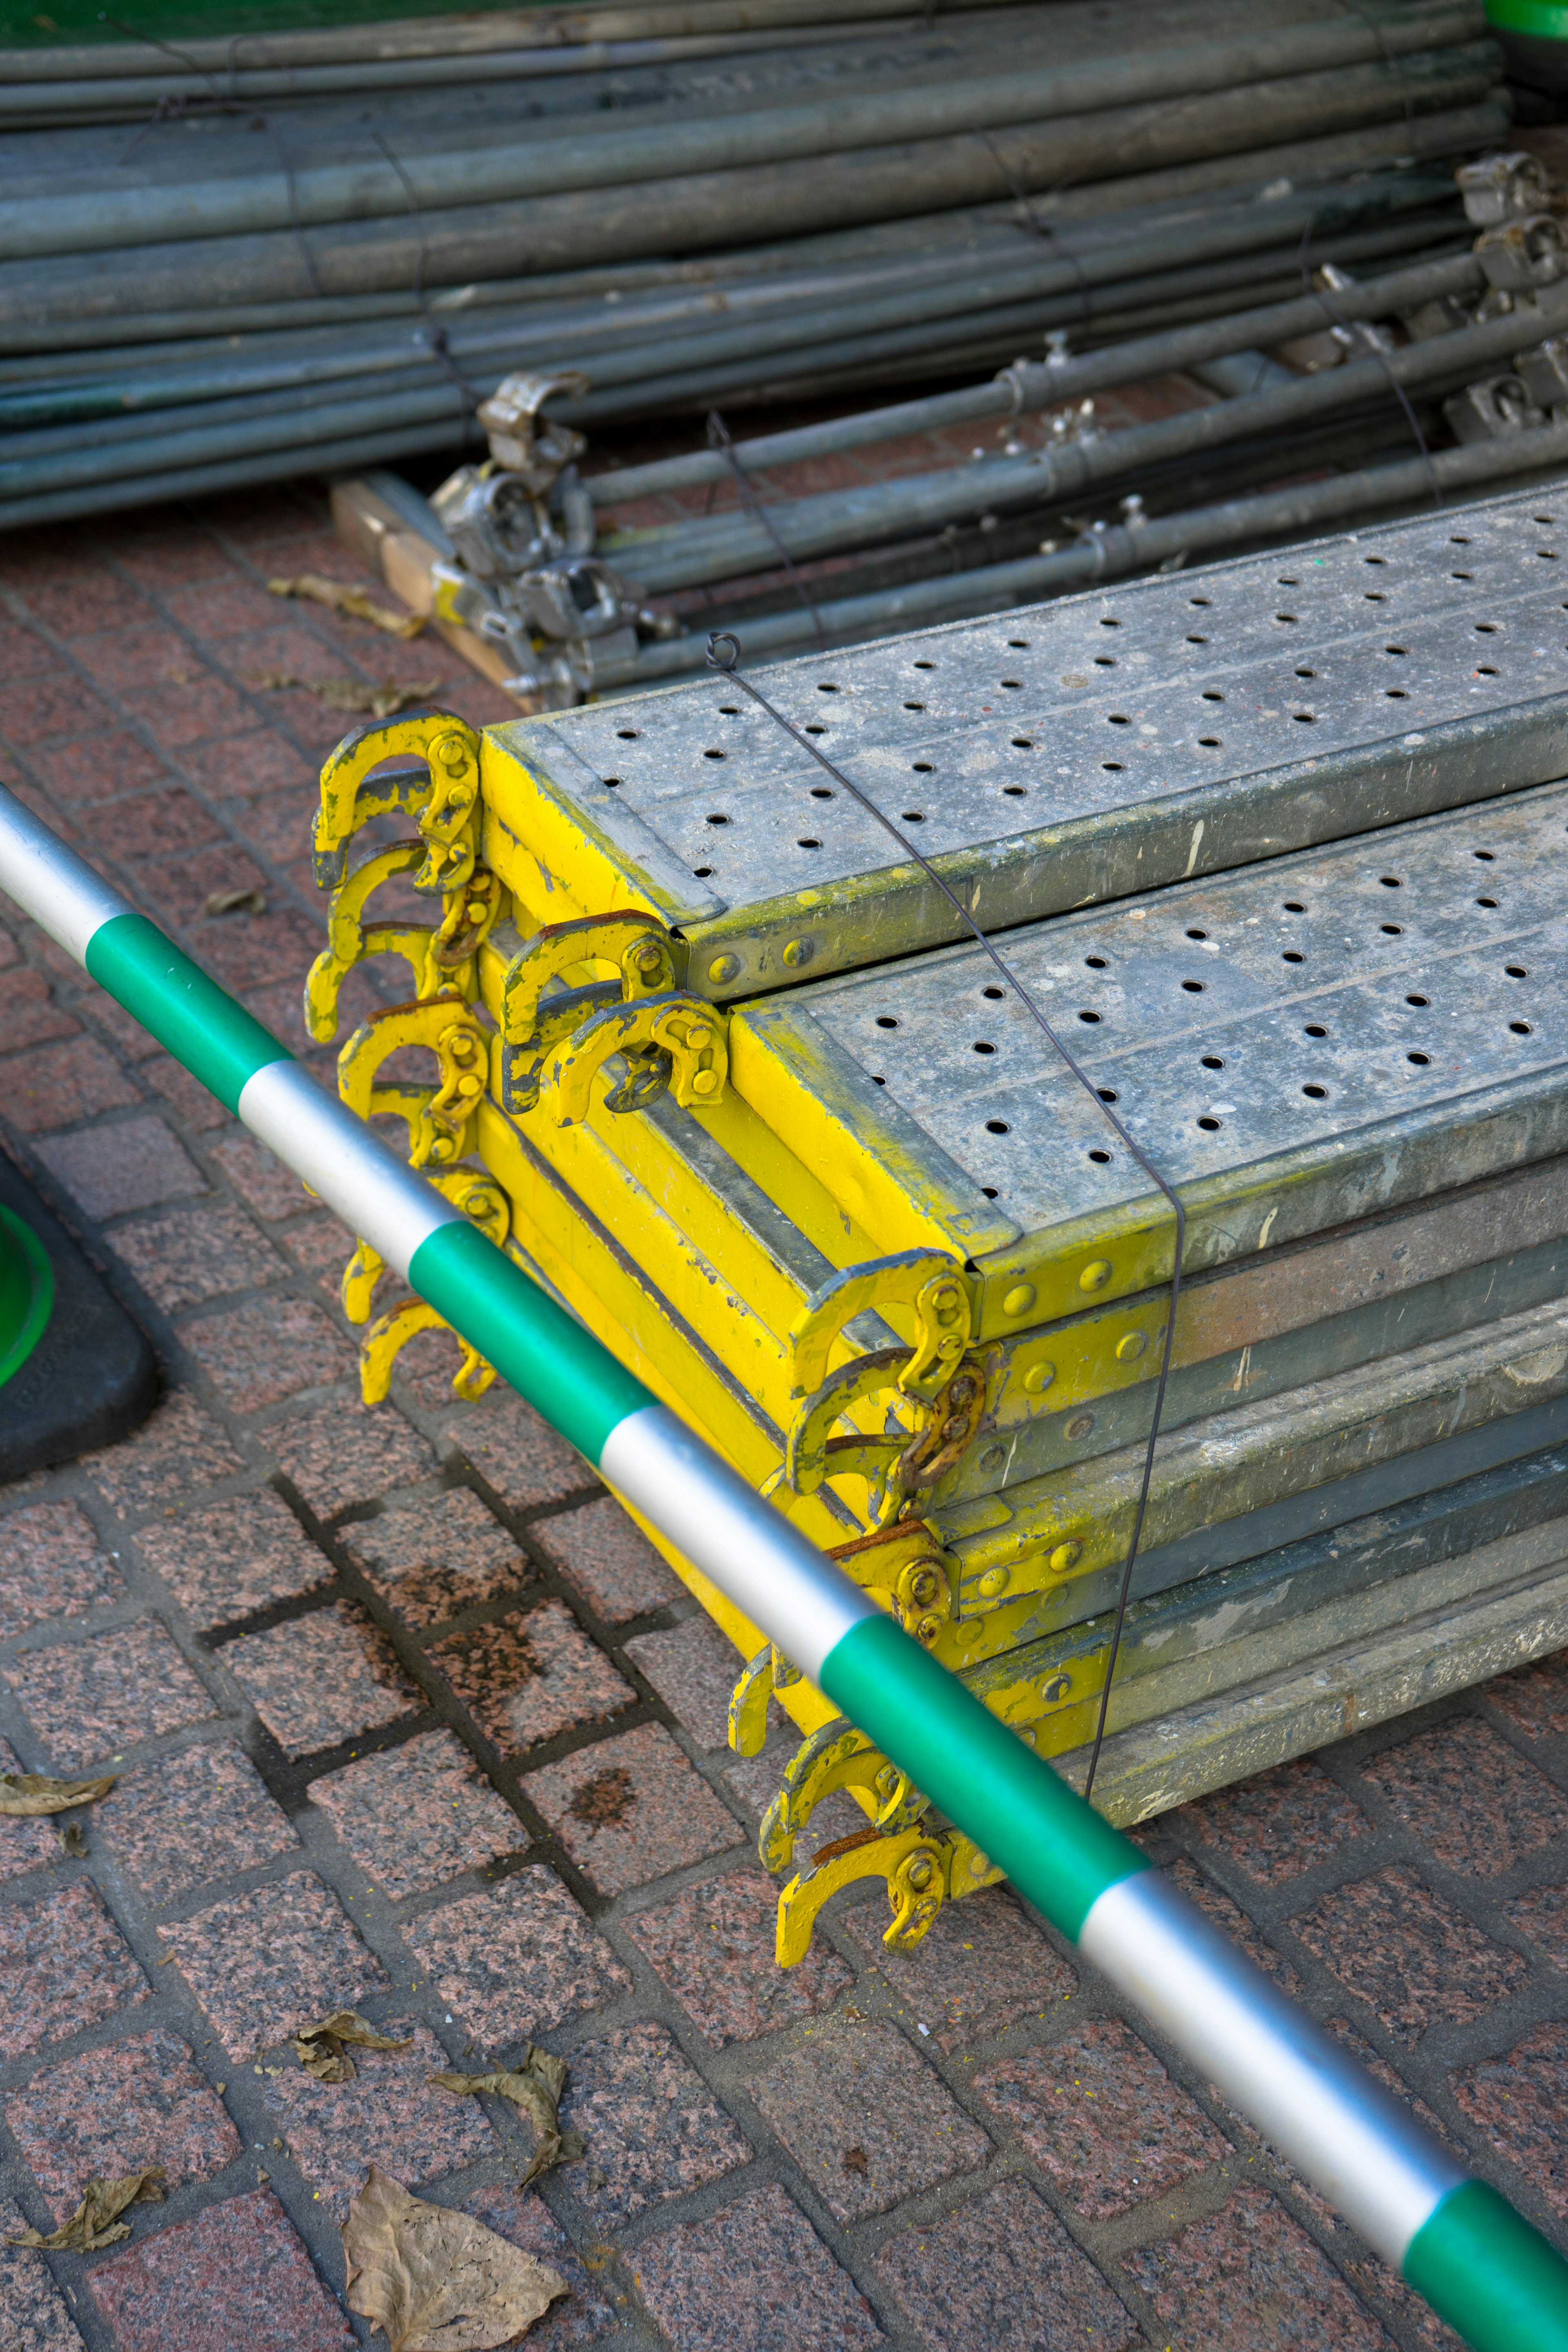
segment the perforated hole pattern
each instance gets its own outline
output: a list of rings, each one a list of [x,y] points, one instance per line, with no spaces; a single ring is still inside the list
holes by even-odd
[[[1562,877],[1568,863],[1568,782],[1222,877],[1011,931],[1003,944],[1019,975],[1142,1146],[1177,1183],[1233,1172],[1419,1112],[1459,1117],[1494,1088],[1561,1090],[1568,1075],[1568,929]],[[1148,1182],[1058,1060],[1015,995],[997,1001],[994,971],[977,948],[963,946],[808,986],[795,997],[1025,1232],[1148,1194]]]
[[[1568,520],[1540,492],[1180,574],[759,671],[765,691],[897,821],[918,826],[926,855],[1011,839],[1023,857],[1037,828],[1310,757],[1324,758],[1568,688]],[[897,862],[889,840],[760,709],[706,678],[683,689],[526,726],[535,753],[569,788],[586,765],[663,838],[677,864],[736,909],[805,886],[819,890]]]

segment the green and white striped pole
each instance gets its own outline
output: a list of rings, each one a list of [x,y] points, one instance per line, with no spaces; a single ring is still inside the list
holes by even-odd
[[[1498,2193],[1463,2173],[1441,2146],[1111,1827],[575,1322],[344,1107],[329,1097],[267,1031],[0,786],[0,887],[417,1291],[844,1711],[1236,2106],[1479,2352],[1568,2352],[1568,2265]]]

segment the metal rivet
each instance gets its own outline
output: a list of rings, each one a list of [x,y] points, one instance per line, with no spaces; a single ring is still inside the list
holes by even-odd
[[[1117,1342],[1115,1352],[1117,1359],[1122,1361],[1135,1360],[1144,1352],[1147,1343],[1145,1335],[1137,1331],[1130,1331]]]
[[[969,1866],[971,1875],[977,1878],[983,1876],[988,1873],[991,1867],[989,1856],[976,1849],[971,1855]]]
[[[1000,1445],[993,1445],[985,1450],[980,1458],[980,1468],[988,1473],[994,1473],[1002,1469],[1006,1458],[1005,1448]]]
[[[1037,1293],[1034,1285],[1024,1283],[1016,1286],[1005,1294],[1003,1300],[1003,1312],[1010,1318],[1021,1317],[1035,1305]]]
[[[997,1566],[985,1572],[979,1580],[978,1590],[982,1596],[991,1599],[1005,1590],[1010,1580],[1010,1570],[1005,1566]]]
[[[1039,1697],[1047,1703],[1055,1703],[1066,1697],[1070,1690],[1070,1679],[1066,1674],[1060,1674],[1041,1684],[1039,1687]]]
[[[1080,1413],[1067,1424],[1066,1433],[1069,1440],[1079,1441],[1088,1437],[1094,1428],[1094,1415],[1090,1413]]]
[[[788,941],[783,949],[783,961],[792,969],[803,967],[811,961],[815,952],[814,941],[807,937]]]
[[[1087,1264],[1079,1276],[1079,1286],[1087,1293],[1101,1289],[1110,1278],[1113,1269],[1110,1261],[1100,1259]]]
[[[715,958],[709,967],[709,978],[713,983],[721,984],[731,982],[739,975],[742,968],[740,959],[735,955],[726,952]]]
[[[1023,1385],[1027,1393],[1038,1395],[1052,1384],[1056,1376],[1056,1368],[1051,1361],[1042,1360],[1032,1364],[1025,1373]]]
[[[1077,1540],[1068,1540],[1059,1545],[1050,1553],[1047,1565],[1054,1573],[1064,1574],[1076,1564],[1081,1554],[1081,1546]]]

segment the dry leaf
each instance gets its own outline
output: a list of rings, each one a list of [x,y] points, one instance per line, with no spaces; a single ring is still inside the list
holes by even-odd
[[[299,688],[309,688],[331,709],[388,719],[408,708],[429,700],[440,691],[441,680],[423,680],[405,687],[389,680],[381,685],[345,677],[309,680],[289,673],[276,672],[259,675],[250,682],[260,690],[282,690]]]
[[[85,1835],[79,1822],[73,1821],[66,1823],[61,1827],[60,1837],[63,1853],[72,1858],[79,1858],[85,1855],[88,1850]]]
[[[405,709],[430,700],[440,689],[441,680],[426,680],[405,687],[390,681],[380,687],[350,678],[335,678],[320,681],[315,689],[320,698],[331,708],[383,718],[392,717]]]
[[[303,2067],[319,2081],[336,2084],[355,2079],[356,2069],[346,2054],[345,2044],[386,2052],[408,2047],[412,2037],[394,2038],[383,2035],[357,2012],[346,2010],[334,2012],[316,2025],[304,2027],[293,2039],[293,2045]]]
[[[92,1780],[71,1780],[28,1773],[0,1773],[0,1815],[30,1817],[51,1814],[101,1799],[114,1787],[117,1775]]]
[[[554,2165],[579,2160],[585,2150],[576,2133],[561,2133],[557,2108],[567,2079],[567,2063],[528,2043],[520,2070],[497,2070],[479,2074],[439,2073],[429,2078],[432,2083],[458,2095],[489,2092],[510,2099],[530,2116],[540,2137],[529,2166],[519,2185],[522,2188]]]
[[[69,2220],[55,2231],[44,2235],[30,2229],[5,2242],[52,2251],[90,2252],[130,2236],[130,2227],[117,2217],[137,2200],[162,2201],[163,2190],[154,2184],[163,2177],[165,2168],[156,2164],[123,2177],[110,2179],[92,2178],[85,2184],[82,2198]]]
[[[558,2273],[465,2214],[416,2200],[402,2185],[373,2165],[342,2227],[349,2308],[384,2330],[393,2352],[490,2352],[527,2331],[568,2288]]]
[[[419,635],[426,625],[423,615],[402,614],[374,603],[362,589],[310,572],[289,579],[271,579],[267,585],[274,595],[315,601],[342,614],[363,619],[384,630],[406,639]]]
[[[203,914],[208,917],[220,917],[242,911],[260,916],[267,912],[268,902],[264,892],[258,888],[237,888],[211,893],[204,902]]]

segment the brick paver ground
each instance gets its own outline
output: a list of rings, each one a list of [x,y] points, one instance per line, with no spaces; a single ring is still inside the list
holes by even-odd
[[[884,1952],[879,1907],[852,1887],[795,1975],[771,1960],[771,1889],[752,1849],[763,1773],[722,1748],[723,1654],[667,1568],[563,1445],[506,1394],[457,1403],[431,1348],[409,1352],[385,1407],[363,1411],[330,1277],[347,1243],[305,1193],[44,940],[0,923],[0,1131],[159,1346],[169,1392],[128,1442],[0,1493],[0,1766],[117,1771],[75,1854],[51,1822],[0,1822],[0,2235],[56,2223],[89,2172],[163,2163],[167,2199],[132,2210],[131,2241],[83,2258],[0,2248],[0,2343],[54,2352],[312,2352],[368,2336],[342,2309],[341,2211],[370,2161],[555,2262],[573,2291],[531,2339],[551,2352],[604,2343],[664,2352],[1041,2352],[1068,2344],[1246,2351],[1451,2344],[1368,2251],[1053,1935],[1003,1891],[948,1911],[914,1955]],[[354,574],[315,499],[283,492],[0,544],[0,739],[6,778],[299,1047],[299,982],[322,935],[304,852],[316,765],[344,721],[305,689],[265,688],[266,674],[436,681],[476,721],[509,708],[434,639],[405,643],[265,594],[271,573]],[[1149,1849],[1542,2226],[1568,2242],[1568,1670],[1549,1662],[1152,1824]],[[529,2038],[566,2057],[585,2158],[519,2194],[531,2130],[504,2102],[449,2099],[427,2074],[516,2057]],[[300,2072],[288,2031],[345,2002],[412,2040],[333,2087]],[[351,982],[351,1014],[405,992],[401,968]],[[210,892],[259,887],[267,913],[204,916]]]

